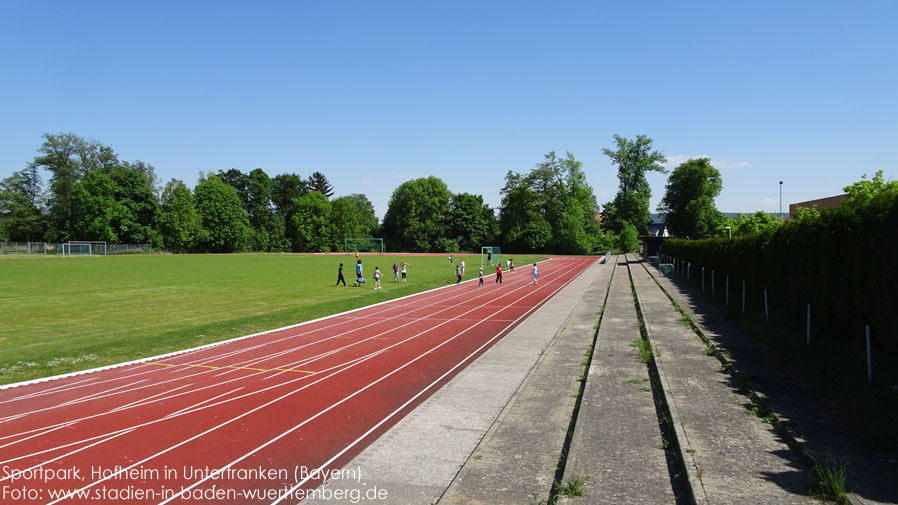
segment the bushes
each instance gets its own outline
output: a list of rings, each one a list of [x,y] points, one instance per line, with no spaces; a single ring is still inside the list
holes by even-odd
[[[814,334],[855,346],[864,346],[864,326],[870,324],[875,347],[893,357],[898,350],[898,332],[893,313],[898,306],[898,192],[888,190],[863,203],[848,202],[839,209],[801,212],[777,229],[727,240],[722,238],[701,240],[672,239],[664,242],[662,253],[693,264],[694,272],[703,268],[717,272],[718,290],[722,285],[724,275],[730,275],[731,289],[743,281],[747,282],[749,303],[763,311],[763,289],[767,288],[771,310],[784,310],[790,319],[803,322],[807,304],[812,304],[812,325],[824,331]]]

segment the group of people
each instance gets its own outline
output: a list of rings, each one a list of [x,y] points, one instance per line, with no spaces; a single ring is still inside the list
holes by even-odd
[[[404,261],[397,264],[395,261],[393,265],[394,283],[407,283],[407,270],[408,264]],[[365,283],[365,279],[363,275],[363,267],[361,259],[357,259],[356,268],[356,280],[352,286],[360,286]],[[456,277],[457,277],[456,285],[460,284],[465,274],[465,263],[463,258],[459,264],[455,266]],[[381,272],[377,266],[375,266],[374,273],[374,289],[381,289]],[[337,287],[342,283],[345,288],[346,284],[343,267],[343,263],[340,263],[338,272]],[[503,271],[500,263],[496,268],[496,276],[495,283],[503,283]],[[533,284],[538,285],[538,267],[534,261],[532,269]],[[509,272],[514,272],[514,260],[510,258],[505,261]],[[478,286],[484,286],[483,267],[479,268],[479,281]],[[454,256],[450,255],[449,260],[451,264],[454,264]]]
[[[394,262],[393,268],[394,278],[394,282],[400,282],[400,269],[401,271],[401,283],[407,283],[407,269],[408,265],[405,261],[398,264]],[[356,268],[356,280],[353,284],[354,287],[363,285],[366,281],[363,275],[363,267],[361,259],[357,259]],[[378,266],[375,266],[374,273],[374,289],[381,289],[381,272]],[[343,263],[339,263],[338,277],[336,287],[342,283],[345,288],[346,284],[344,273]]]

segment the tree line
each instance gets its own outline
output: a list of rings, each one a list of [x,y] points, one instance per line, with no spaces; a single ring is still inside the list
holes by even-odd
[[[324,252],[342,250],[344,237],[384,237],[388,250],[416,252],[477,250],[481,245],[498,245],[517,252],[587,254],[610,249],[635,250],[638,236],[648,232],[650,190],[645,173],[652,171],[666,173],[664,155],[652,147],[652,139],[638,134],[634,140],[614,135],[615,147],[603,151],[618,169],[619,189],[614,199],[601,210],[581,164],[569,151],[562,157],[551,151],[527,173],[507,172],[499,209],[490,208],[481,195],[451,192],[445,182],[434,176],[407,181],[394,190],[382,223],[375,216],[373,205],[363,193],[333,198],[334,189],[324,174],[316,171],[305,179],[292,172],[271,177],[260,167],[246,173],[234,168],[200,175],[197,185],[192,189],[176,178],[160,185],[152,165],[121,160],[111,147],[71,134],[45,134],[37,155],[26,167],[0,182],[0,237],[16,241],[102,240],[111,243],[148,243],[172,252],[214,252],[269,251]],[[658,210],[665,213],[668,230],[683,237],[721,236],[727,226],[740,231],[779,224],[762,213],[729,221],[713,205],[723,185],[719,173],[707,159],[695,159],[678,166],[668,179],[665,196]],[[40,173],[50,174],[45,187]]]

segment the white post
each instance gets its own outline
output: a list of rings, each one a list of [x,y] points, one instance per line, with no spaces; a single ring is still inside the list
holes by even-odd
[[[870,326],[866,324],[866,336],[867,358],[868,382],[872,382],[872,356],[871,337],[871,333]]]
[[[811,338],[811,304],[807,304],[807,311],[806,340],[806,344],[809,345]]]
[[[764,292],[764,297],[765,317],[765,321],[769,323],[769,316],[768,303],[767,290],[765,287]]]
[[[746,283],[747,282],[743,281],[742,286],[742,313],[745,313],[746,295]]]

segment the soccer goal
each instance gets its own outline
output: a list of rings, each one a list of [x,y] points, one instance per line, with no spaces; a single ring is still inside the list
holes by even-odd
[[[383,254],[384,252],[383,238],[345,238],[344,241],[345,253],[366,252],[373,252]]]
[[[47,244],[44,242],[27,242],[27,250],[28,254],[47,254]]]
[[[485,246],[481,248],[481,266],[493,266],[501,264],[501,252],[499,246]]]
[[[72,241],[62,244],[61,250],[64,257],[79,256],[105,256],[107,251],[106,242],[104,241]]]

